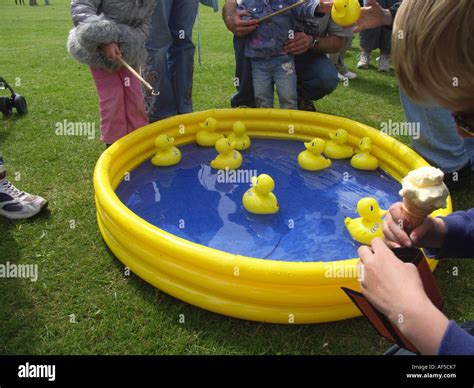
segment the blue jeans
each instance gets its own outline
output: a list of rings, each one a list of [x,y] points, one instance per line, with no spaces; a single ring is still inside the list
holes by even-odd
[[[337,87],[339,83],[338,74],[334,64],[328,59],[326,55],[318,54],[309,51],[295,57],[296,70],[298,77],[298,93],[299,97],[314,101],[320,99],[333,92]]]
[[[253,82],[253,86],[255,94],[255,99],[257,108],[274,108],[274,95],[275,85],[279,96],[280,108],[285,109],[298,109],[297,80],[294,61],[292,57],[287,55],[267,58],[251,58]]]
[[[145,46],[148,52],[148,58],[144,73],[154,88],[160,92],[160,96],[152,96],[147,109],[147,113],[151,122],[179,114],[192,113],[192,89],[195,47],[192,41],[192,32],[198,9],[199,0],[160,0],[155,7],[150,34]]]
[[[412,143],[416,151],[428,161],[437,166],[447,173],[458,170],[467,164],[470,160],[474,161],[474,139],[463,139],[457,134],[455,122],[450,112],[439,107],[428,107],[419,105],[410,100],[404,92],[400,90],[401,100],[405,113],[407,121],[420,124],[420,135],[419,139],[413,139]]]
[[[313,100],[318,100],[331,93],[335,90],[339,83],[336,68],[325,55],[309,52],[294,57],[298,82],[298,96]],[[255,102],[252,77],[252,67],[250,61],[245,55],[245,49],[246,37],[240,37],[234,36],[234,46],[236,69],[235,76],[238,81],[237,87],[237,91],[231,98],[230,102],[232,107],[236,107],[244,105],[252,107],[256,106]]]
[[[6,171],[5,172],[4,161],[1,155],[0,156],[0,179],[3,179],[5,175]]]
[[[256,106],[254,94],[251,62],[245,55],[246,37],[239,37],[234,35],[234,41],[233,39],[236,69],[235,72],[235,85],[238,91],[230,98],[231,107],[236,107],[243,106],[254,107]]]

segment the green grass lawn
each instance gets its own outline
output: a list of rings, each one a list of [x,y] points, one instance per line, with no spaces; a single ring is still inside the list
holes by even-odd
[[[0,279],[0,354],[354,354],[381,354],[390,344],[379,337],[363,318],[327,324],[287,326],[255,323],[224,317],[191,306],[161,292],[134,276],[124,277],[123,266],[108,250],[101,237],[96,223],[92,176],[95,162],[104,148],[98,139],[55,135],[55,123],[65,120],[99,122],[96,91],[88,68],[71,60],[66,51],[66,36],[72,24],[69,15],[69,0],[53,0],[51,6],[14,6],[14,0],[1,0],[0,57],[0,74],[13,84],[18,80],[17,92],[27,97],[30,113],[24,117],[0,118],[0,149],[7,162],[10,179],[23,190],[40,194],[48,199],[50,211],[32,220],[15,222],[0,218],[0,261],[40,265],[38,282],[21,279]],[[393,74],[383,75],[373,70],[359,72],[359,79],[346,87],[340,85],[337,91],[317,104],[320,111],[352,118],[377,128],[383,120],[404,121],[404,116],[399,101],[397,82]],[[233,62],[232,35],[225,29],[219,15],[201,7],[201,22],[203,66],[196,68],[194,91],[195,109],[225,108],[233,91]],[[435,273],[446,299],[445,313],[457,321],[474,320],[473,261],[443,260]],[[471,186],[454,194],[454,205],[457,210],[474,206]],[[352,48],[346,60],[350,68],[355,69],[357,50]],[[452,267],[457,265],[459,276],[452,276]],[[180,324],[181,313],[186,321]]]

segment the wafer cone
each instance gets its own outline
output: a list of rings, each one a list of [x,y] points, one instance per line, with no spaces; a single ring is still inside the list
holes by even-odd
[[[434,210],[425,209],[421,208],[408,198],[403,198],[403,211],[405,220],[409,222],[410,226],[410,231],[415,229],[424,222],[424,221]]]

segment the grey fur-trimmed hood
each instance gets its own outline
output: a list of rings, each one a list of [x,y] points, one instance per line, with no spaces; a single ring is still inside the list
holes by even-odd
[[[138,67],[143,64],[146,58],[145,40],[142,34],[137,34],[132,27],[114,22],[106,19],[103,15],[90,17],[87,21],[72,29],[69,33],[67,46],[69,54],[79,62],[105,69],[112,70],[117,70],[120,66],[103,55],[98,48],[101,44],[113,42],[118,43],[123,55],[124,60],[134,67]]]
[[[119,65],[102,55],[99,46],[105,43],[116,42],[120,47],[124,60],[134,67],[139,67],[146,59],[145,42],[150,25],[156,0],[106,0],[73,0],[71,6],[71,12],[75,26],[69,33],[67,47],[69,54],[79,62],[112,71],[118,69]]]

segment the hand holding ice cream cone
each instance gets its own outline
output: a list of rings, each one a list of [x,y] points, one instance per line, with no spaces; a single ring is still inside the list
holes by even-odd
[[[430,166],[426,166],[410,172],[402,181],[402,188],[399,193],[403,198],[403,228],[409,233],[424,222],[425,219],[435,210],[445,207],[448,194],[448,190],[443,181],[444,177],[444,173],[438,169]]]

